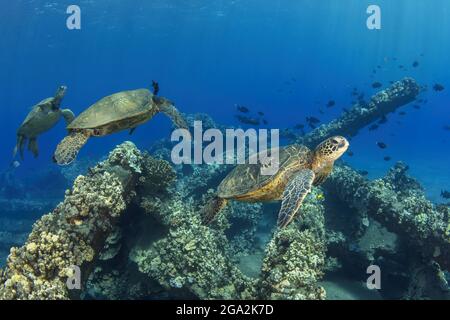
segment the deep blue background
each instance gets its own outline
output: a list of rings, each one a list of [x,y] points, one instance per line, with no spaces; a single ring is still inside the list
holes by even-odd
[[[373,132],[364,131],[352,141],[353,158],[344,158],[358,168],[368,170],[372,177],[381,176],[393,162],[382,161],[385,155],[407,162],[434,199],[438,199],[440,188],[450,188],[449,158],[450,132],[442,129],[445,124],[450,125],[449,97],[450,85],[450,2],[446,0],[270,0],[225,1],[201,0],[99,0],[81,1],[1,0],[0,23],[0,127],[1,133],[0,168],[8,168],[15,143],[15,132],[32,105],[53,94],[58,85],[65,84],[70,88],[62,106],[71,108],[77,114],[102,97],[121,90],[149,87],[152,79],[160,81],[161,94],[173,100],[183,112],[206,112],[223,124],[236,124],[234,103],[244,104],[252,110],[265,112],[270,128],[291,127],[313,114],[326,122],[341,112],[342,107],[350,107],[352,87],[357,87],[369,96],[376,91],[369,86],[375,80],[387,86],[389,81],[413,75],[422,85],[443,84],[447,89],[440,93],[430,90],[422,95],[429,101],[421,110],[405,107],[406,116],[391,115],[388,124]],[[61,122],[56,128],[39,138],[41,157],[35,161],[29,153],[16,174],[23,175],[55,165],[49,160],[57,144],[66,134]],[[162,116],[158,116],[150,122],[138,128],[132,139],[140,148],[148,148],[155,139],[170,135],[170,121]],[[80,153],[80,157],[102,155],[129,137],[126,132],[99,139],[92,139]],[[379,4],[382,10],[382,31],[369,31],[366,27],[366,9],[369,4]],[[69,31],[66,27],[66,7],[75,3],[82,8],[82,31]],[[332,98],[338,104],[321,115],[317,111]],[[384,141],[390,147],[384,152],[375,145],[377,141]],[[383,68],[371,79],[372,71],[378,64]],[[410,65],[417,60],[420,64],[417,69]],[[398,65],[404,65],[408,71],[399,69]]]

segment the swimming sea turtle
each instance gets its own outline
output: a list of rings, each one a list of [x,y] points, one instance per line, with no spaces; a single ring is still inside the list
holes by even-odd
[[[37,137],[55,126],[62,117],[65,119],[66,124],[69,124],[75,117],[71,110],[67,109],[60,109],[61,102],[65,94],[67,89],[64,85],[58,88],[58,89],[54,97],[45,99],[36,105],[32,107],[32,109],[20,127],[17,132],[17,143],[14,152],[13,157],[15,157],[19,149],[22,160],[23,158],[23,150],[27,140],[29,138],[28,148],[37,158],[38,152]]]
[[[118,132],[123,130],[130,129],[131,134],[136,127],[148,121],[156,114],[161,112],[167,115],[177,127],[188,129],[187,124],[183,117],[170,101],[164,98],[155,96],[147,89],[136,90],[119,92],[104,98],[94,104],[82,113],[67,127],[69,135],[62,140],[58,146],[54,154],[54,161],[61,165],[66,165],[71,163],[76,157],[79,151],[89,138],[103,136]]]
[[[303,201],[313,186],[319,185],[326,179],[333,169],[334,161],[341,157],[350,145],[345,138],[340,136],[335,136],[324,141],[313,151],[302,145],[295,144],[278,149],[279,153],[279,169],[274,175],[261,175],[262,164],[245,164],[239,165],[225,177],[219,185],[217,195],[203,209],[203,218],[205,223],[211,223],[220,211],[224,208],[229,200],[252,202],[283,200],[278,217],[278,227],[282,228],[288,225],[299,211]]]

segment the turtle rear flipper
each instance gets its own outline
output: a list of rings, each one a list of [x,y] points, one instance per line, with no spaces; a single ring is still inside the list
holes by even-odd
[[[59,143],[55,152],[53,158],[56,163],[60,165],[67,165],[75,160],[79,151],[85,144],[89,138],[91,134],[81,131],[79,132],[74,132],[70,134],[70,135],[66,137]]]
[[[35,158],[37,158],[39,154],[38,146],[37,142],[37,138],[30,138],[28,145],[28,150],[32,152]]]
[[[26,143],[27,138],[25,136],[18,134],[17,137],[17,142],[13,152],[13,160],[16,156],[18,151],[20,153],[20,157],[22,161],[24,158],[23,150]]]
[[[283,228],[287,226],[292,220],[299,211],[302,204],[306,196],[311,190],[315,175],[313,171],[308,169],[299,171],[295,176],[293,176],[286,186],[285,190],[283,194],[282,203],[278,218],[277,224],[279,228]]]
[[[188,125],[184,117],[183,116],[173,104],[166,100],[162,102],[159,106],[160,111],[169,117],[172,121],[176,127],[189,130]],[[159,98],[160,101],[164,98]]]
[[[228,201],[225,199],[219,197],[215,197],[212,199],[202,208],[201,213],[202,220],[205,225],[212,223],[216,218],[221,211],[226,206]]]

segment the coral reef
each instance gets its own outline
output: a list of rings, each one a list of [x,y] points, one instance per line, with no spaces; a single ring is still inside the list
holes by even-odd
[[[227,253],[227,240],[223,233],[202,225],[200,216],[193,209],[193,205],[175,196],[165,201],[163,207],[160,207],[158,212],[149,212],[150,214],[157,215],[168,230],[165,235],[145,248],[134,247],[129,258],[138,265],[139,270],[151,279],[155,280],[167,291],[177,291],[170,294],[181,297],[193,297],[203,299],[242,299],[255,297],[252,291],[252,281],[241,273],[237,266],[233,264]],[[144,201],[144,208],[148,208]]]
[[[325,299],[326,293],[324,289],[317,284],[324,276],[326,247],[325,238],[324,213],[324,206],[318,199],[319,190],[315,189],[312,194],[305,202],[302,208],[302,218],[295,221],[291,226],[277,231],[267,247],[262,267],[262,272],[258,287],[262,299],[290,299],[310,300]]]
[[[66,196],[63,202],[52,212],[42,217],[35,225],[25,245],[19,248],[12,248],[8,258],[7,265],[1,276],[0,299],[67,299],[75,293],[69,292],[65,282],[73,271],[71,266],[75,265],[81,268],[83,279],[87,277],[98,252],[103,248],[106,238],[111,231],[116,220],[125,209],[127,204],[131,199],[137,175],[141,170],[142,155],[131,142],[127,142],[113,150],[107,160],[92,168],[87,176],[79,176],[75,181],[72,190],[66,192]]]
[[[350,259],[352,265],[367,265],[375,262],[390,269],[388,277],[397,279],[388,283],[396,283],[409,282],[409,288],[396,288],[399,292],[395,297],[411,298],[448,297],[449,291],[440,279],[444,279],[443,270],[449,270],[450,240],[446,231],[449,224],[450,211],[448,207],[437,207],[427,200],[419,183],[407,174],[408,167],[399,161],[388,173],[383,179],[369,181],[348,166],[340,166],[335,169],[324,186],[332,196],[336,197],[350,209],[358,219],[365,222],[366,226],[357,234],[347,234],[347,238],[340,249],[333,248],[334,253],[345,259]],[[416,277],[423,278],[424,274],[429,281],[421,281]],[[440,288],[440,296],[435,292],[438,292],[430,287]],[[420,267],[411,269],[412,264]],[[434,268],[424,267],[428,265]]]

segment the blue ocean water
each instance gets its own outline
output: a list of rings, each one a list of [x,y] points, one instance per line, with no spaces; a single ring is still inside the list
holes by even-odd
[[[0,154],[0,201],[15,199],[62,201],[64,194],[64,182],[56,173],[61,169],[51,160],[56,146],[66,135],[64,121],[38,138],[40,154],[36,160],[28,150],[17,168],[11,168],[12,152],[16,142],[16,131],[34,104],[54,94],[58,86],[66,85],[68,90],[61,106],[78,114],[103,97],[119,91],[151,87],[152,79],[159,82],[161,95],[172,100],[183,114],[207,113],[219,124],[232,127],[242,125],[236,118],[236,104],[247,107],[253,117],[262,112],[267,123],[260,128],[280,129],[292,128],[312,115],[326,124],[354,104],[354,88],[367,99],[377,92],[406,77],[412,77],[426,89],[419,96],[425,103],[413,102],[388,115],[388,121],[373,132],[364,127],[351,141],[352,157],[348,153],[342,158],[354,168],[367,171],[370,179],[382,177],[398,160],[407,163],[411,173],[424,187],[428,198],[436,204],[449,201],[441,197],[441,190],[450,190],[450,75],[450,2],[446,0],[215,0],[63,0],[59,1],[29,0],[0,1],[0,132],[2,139]],[[170,137],[172,125],[168,117],[157,115],[154,119],[136,129],[132,136],[124,132],[90,140],[80,153],[77,162],[97,161],[123,141],[132,140],[141,150],[149,150],[158,139]],[[34,216],[14,217],[8,228],[25,236],[43,209]],[[366,26],[367,6],[377,4],[382,12],[382,30],[369,30]],[[68,5],[77,5],[81,8],[82,30],[69,30],[66,26]],[[21,184],[20,194],[2,193],[5,173],[10,180]],[[0,209],[0,267],[10,248],[1,243],[3,227],[8,223]],[[444,86],[444,91],[432,90],[435,83]],[[384,142],[388,147],[382,150],[376,142]],[[381,88],[373,88],[373,82],[381,82]],[[328,109],[327,102],[334,100],[336,104]],[[18,236],[16,244],[25,241]]]
[[[382,10],[382,30],[368,30],[366,26],[366,8],[374,1],[346,0],[309,1],[305,0],[187,1],[160,0],[154,1],[125,1],[111,0],[63,1],[18,0],[11,2],[3,1],[0,16],[0,89],[2,142],[0,168],[7,168],[11,160],[11,152],[15,144],[15,132],[31,107],[45,97],[52,96],[58,85],[65,84],[69,89],[63,105],[79,113],[102,97],[118,91],[150,86],[152,78],[160,82],[161,94],[173,100],[181,111],[188,113],[205,112],[222,124],[236,125],[235,104],[245,105],[254,112],[265,112],[269,128],[291,127],[312,115],[326,122],[342,112],[342,108],[351,106],[351,91],[355,86],[368,97],[378,89],[371,88],[371,82],[380,81],[385,88],[389,83],[407,76],[413,77],[422,85],[449,84],[448,68],[450,64],[450,4],[445,0],[419,0],[375,1]],[[450,123],[448,90],[439,93],[429,90],[421,95],[429,102],[419,110],[405,106],[406,116],[390,115],[388,123],[377,131],[362,131],[352,142],[353,157],[345,160],[357,167],[369,171],[371,177],[381,176],[397,159],[407,162],[413,172],[426,186],[430,197],[438,201],[440,189],[450,186],[450,174],[448,169],[450,132],[442,129]],[[28,175],[52,165],[51,156],[57,144],[65,135],[63,122],[39,138],[40,157],[34,160],[29,152],[16,174]],[[154,140],[170,135],[170,121],[162,115],[137,129],[132,139],[139,147],[148,148]],[[128,138],[128,132],[91,140],[81,152],[80,157],[97,157],[105,154],[117,144]],[[82,30],[66,29],[66,8],[73,3],[79,5],[82,11]],[[382,151],[376,145],[376,141],[384,141],[390,148]],[[337,101],[334,108],[322,107],[331,99]],[[387,154],[393,158],[391,162],[382,161]],[[324,116],[317,113],[320,107],[325,110]],[[414,61],[420,62],[417,68],[411,67]],[[373,68],[378,71],[371,79]]]

